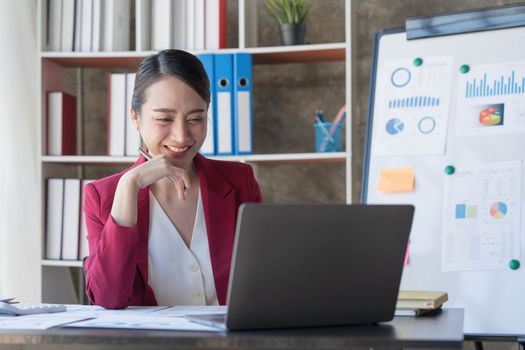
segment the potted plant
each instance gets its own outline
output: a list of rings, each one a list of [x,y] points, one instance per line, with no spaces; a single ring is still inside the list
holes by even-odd
[[[281,27],[281,36],[283,45],[299,45],[304,44],[304,38],[306,30],[306,27],[304,22],[306,17],[312,9],[312,5],[305,0],[266,0],[266,6],[279,23]]]

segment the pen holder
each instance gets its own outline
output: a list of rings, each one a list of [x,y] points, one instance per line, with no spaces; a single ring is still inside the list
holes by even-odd
[[[330,130],[333,124],[334,123],[327,122],[323,123],[314,123],[315,139],[315,148],[316,152],[342,152],[342,124],[338,124],[332,134],[330,136]]]

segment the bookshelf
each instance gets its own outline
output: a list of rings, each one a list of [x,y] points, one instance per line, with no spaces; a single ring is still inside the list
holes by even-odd
[[[72,284],[59,279],[71,280],[76,285],[79,302],[85,301],[82,296],[81,273],[82,261],[45,260],[46,194],[46,180],[51,177],[76,178],[95,178],[109,175],[132,164],[136,158],[127,156],[115,157],[105,155],[100,152],[89,152],[95,147],[85,147],[91,142],[82,131],[91,116],[83,107],[90,98],[86,92],[97,87],[87,86],[82,73],[86,70],[101,75],[112,71],[133,72],[143,58],[155,51],[78,52],[42,51],[42,40],[45,26],[43,0],[38,0],[38,43],[39,51],[37,56],[38,82],[38,106],[40,106],[36,121],[38,130],[37,143],[39,147],[38,168],[38,175],[41,185],[39,200],[41,210],[39,214],[42,230],[34,235],[39,236],[41,259],[38,279],[40,283],[50,275],[55,279],[54,283]],[[229,20],[237,21],[238,39],[231,48],[203,51],[190,51],[195,54],[204,53],[234,53],[243,52],[252,54],[254,68],[271,71],[273,66],[311,64],[332,62],[344,65],[344,98],[346,105],[351,111],[351,55],[350,34],[351,0],[333,0],[340,5],[344,18],[344,27],[340,29],[345,39],[343,42],[327,43],[317,43],[294,46],[272,46],[258,47],[256,43],[258,17],[270,15],[261,11],[261,0],[228,0],[228,6],[236,7],[237,15]],[[344,138],[347,150],[341,152],[319,153],[289,149],[258,153],[254,143],[254,155],[215,157],[209,158],[246,162],[253,165],[256,175],[266,167],[303,165],[316,167],[335,166],[344,169],[344,202],[351,203],[351,119],[346,117]],[[83,155],[53,156],[44,154],[46,99],[46,91],[67,91],[77,97],[77,146]],[[64,302],[59,297],[47,295],[43,286],[40,296],[41,301],[56,302]],[[301,145],[300,150],[310,149],[305,145]],[[52,275],[45,272],[49,269],[53,269]],[[254,71],[254,83],[258,80]],[[258,131],[254,128],[254,138]],[[57,275],[57,270],[64,272]],[[263,194],[265,189],[261,183]],[[257,99],[256,91],[253,98]]]

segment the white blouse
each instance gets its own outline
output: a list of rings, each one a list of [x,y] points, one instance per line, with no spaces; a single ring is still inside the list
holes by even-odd
[[[152,288],[159,306],[170,305],[218,305],[209,250],[207,233],[200,189],[199,193],[194,226],[190,247],[186,245],[179,233],[152,193],[150,191],[150,224],[148,250],[148,283]]]

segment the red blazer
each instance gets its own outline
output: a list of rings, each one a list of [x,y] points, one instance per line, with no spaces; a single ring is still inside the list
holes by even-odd
[[[84,208],[88,234],[89,255],[85,262],[86,282],[86,292],[92,303],[107,308],[124,308],[131,305],[157,305],[153,290],[148,284],[148,246],[150,209],[149,200],[149,186],[138,191],[138,221],[134,227],[123,227],[116,224],[110,214],[117,185],[120,178],[129,168],[119,173],[96,181],[85,186]],[[194,160],[200,181],[200,187],[209,243],[211,261],[218,301],[221,305],[225,304],[238,208],[242,202],[262,202],[261,193],[251,167],[242,163],[211,160],[197,154]],[[143,163],[145,159],[141,156],[131,168]]]

